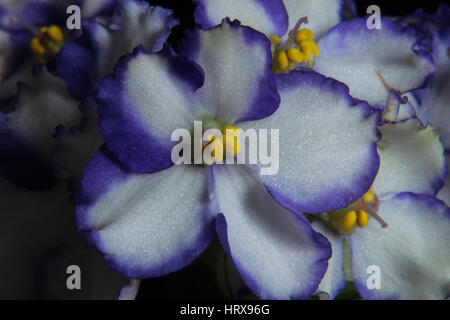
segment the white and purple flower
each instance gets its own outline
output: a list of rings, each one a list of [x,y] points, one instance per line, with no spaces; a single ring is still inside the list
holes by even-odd
[[[119,62],[113,75],[105,77],[98,87],[99,128],[107,144],[94,157],[85,169],[81,184],[80,202],[76,211],[78,226],[99,249],[110,267],[129,278],[157,277],[179,270],[193,261],[208,245],[216,230],[223,245],[249,287],[262,298],[307,298],[315,291],[324,274],[331,252],[327,241],[313,230],[301,212],[318,213],[343,207],[361,197],[369,188],[378,170],[379,159],[376,150],[378,113],[367,104],[351,98],[345,85],[311,71],[298,71],[275,77],[271,71],[272,60],[269,41],[263,34],[228,21],[209,31],[192,31],[177,49],[187,56],[175,56],[169,48],[158,54],[150,53],[140,47]],[[230,125],[242,128],[280,129],[280,171],[274,176],[259,176],[256,170],[244,165],[172,165],[170,133],[179,128],[191,129],[195,120],[207,120],[219,129]]]
[[[326,293],[332,299],[346,286],[346,276],[344,269],[344,237],[349,241],[351,256],[351,266],[352,278],[347,280],[354,281],[356,288],[364,299],[445,299],[450,293],[449,244],[450,226],[450,208],[436,198],[436,194],[442,187],[448,173],[442,145],[437,134],[430,126],[425,127],[414,117],[397,122],[386,123],[379,127],[383,137],[378,144],[378,150],[380,157],[380,169],[370,191],[362,198],[344,209],[325,214],[320,221],[313,222],[313,227],[326,236],[333,246],[333,256],[329,262],[329,268],[317,292]],[[369,269],[375,265],[380,271],[380,287],[372,288],[367,285],[371,274]],[[371,215],[373,219],[368,220]]]
[[[105,74],[112,71],[114,65],[122,55],[132,51],[135,46],[142,44],[150,50],[160,50],[172,27],[177,23],[170,10],[151,7],[145,2],[129,0],[122,0],[117,3],[115,15],[109,20],[114,22],[114,26],[105,26],[95,19],[84,19],[83,32],[77,35],[75,40],[64,43],[60,52],[54,57],[54,61],[44,66],[39,63],[37,67],[32,57],[28,58],[30,64],[22,63],[24,75],[30,73],[26,78],[19,72],[6,79],[6,83],[19,87],[18,93],[1,101],[3,111],[0,115],[0,170],[4,177],[17,184],[29,187],[50,187],[59,178],[52,163],[52,152],[58,142],[53,135],[62,136],[69,129],[79,125],[83,114],[79,109],[80,99],[85,98],[96,90],[96,83]],[[39,17],[54,17],[52,4],[31,2],[26,5],[24,11],[30,10]],[[87,88],[84,96],[77,95],[77,90],[72,88],[73,83]],[[91,47],[89,42],[80,50],[80,43],[91,37],[99,42],[91,43],[97,47]],[[31,16],[27,22],[36,26],[46,25],[47,20],[34,22]],[[89,74],[78,72],[78,67],[84,67]],[[16,91],[7,89],[5,84],[2,88],[11,95]],[[69,81],[63,80],[70,70]],[[102,54],[102,60],[97,59],[98,54]],[[105,5],[109,8],[111,4],[109,0]],[[30,65],[34,65],[32,74]],[[60,9],[65,7],[58,3]],[[62,16],[66,17],[65,10]],[[84,101],[83,106],[89,103]],[[130,38],[130,34],[136,35]]]
[[[281,37],[276,43],[281,41],[274,53],[275,64],[279,58],[280,48],[288,55],[292,45],[303,52],[303,56],[311,58],[301,60],[300,64],[296,63],[295,56],[286,60],[289,65],[281,70],[288,71],[305,65],[324,75],[345,83],[350,89],[350,94],[354,97],[365,101],[383,110],[390,92],[395,91],[402,95],[415,91],[426,86],[428,77],[432,75],[435,70],[432,57],[433,47],[425,32],[387,18],[381,18],[382,29],[376,30],[367,29],[365,18],[357,18],[350,21],[344,21],[355,16],[354,7],[350,1],[328,0],[318,0],[232,1],[220,1],[198,0],[194,18],[203,28],[207,29],[217,24],[225,17],[238,20],[264,33],[273,40],[273,35]],[[314,35],[316,45],[309,43],[318,50],[316,54],[308,54],[308,46],[304,49],[300,40],[306,37],[299,28],[299,22],[305,22],[305,16],[307,21],[306,27],[313,32],[305,42],[311,42]]]

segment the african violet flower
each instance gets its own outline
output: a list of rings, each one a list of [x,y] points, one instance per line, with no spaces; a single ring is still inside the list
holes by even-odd
[[[317,0],[234,1],[221,1],[195,0],[198,5],[195,12],[195,21],[206,29],[220,22],[225,17],[236,19],[264,33],[271,38],[274,49],[274,72],[285,72],[303,66],[313,67],[317,72],[343,82],[349,86],[351,96],[366,101],[372,105],[383,109],[391,90],[403,94],[414,91],[424,86],[427,78],[434,70],[432,59],[432,46],[424,32],[389,19],[381,19],[382,30],[371,30],[366,27],[366,19],[356,19],[349,21],[339,22],[344,15],[353,15],[351,3],[337,0]],[[290,57],[290,51],[301,50],[303,60],[295,60],[295,53]],[[304,22],[303,17],[307,17],[306,29],[299,29],[297,22]],[[283,36],[281,40],[272,35]],[[280,68],[279,59],[284,60]]]
[[[450,279],[449,275],[450,255],[448,244],[450,240],[450,210],[445,204],[434,197],[442,187],[447,173],[443,148],[436,133],[430,126],[424,127],[415,117],[398,122],[386,123],[379,128],[383,137],[377,146],[380,157],[380,170],[370,191],[359,200],[344,209],[328,213],[322,216],[322,221],[313,221],[313,227],[326,236],[333,246],[333,255],[329,262],[329,268],[318,290],[334,298],[346,284],[344,268],[344,238],[348,238],[351,254],[351,266],[356,289],[365,299],[442,299],[450,295]],[[370,279],[372,265],[380,269],[380,288],[370,288],[367,284]]]
[[[236,23],[226,22],[210,31],[192,31],[178,49],[188,57],[174,56],[170,49],[154,55],[140,47],[119,62],[113,75],[105,77],[98,87],[99,128],[107,144],[91,160],[83,173],[80,200],[76,213],[79,230],[95,243],[110,267],[129,278],[157,277],[176,271],[192,262],[208,245],[216,230],[223,245],[249,287],[262,298],[307,298],[315,291],[326,269],[331,252],[328,244],[321,235],[313,231],[301,211],[316,213],[341,208],[361,197],[369,188],[378,169],[379,158],[376,149],[377,134],[376,130],[377,114],[368,104],[351,99],[345,85],[312,72],[295,72],[275,78],[271,70],[270,42],[264,35]],[[173,165],[171,158],[172,147],[176,144],[169,139],[176,128],[192,129],[194,120],[204,121],[220,130],[225,127],[280,129],[280,171],[274,176],[260,176],[254,166],[234,165]]]
[[[57,127],[57,136],[64,136],[67,129],[79,125],[82,115],[78,108],[80,102],[71,96],[63,79],[50,73],[45,66],[39,66],[24,84],[19,85],[20,91],[15,98],[1,101],[3,108],[7,107],[6,114],[0,114],[1,129],[0,142],[0,164],[2,174],[11,181],[29,187],[47,187],[53,184],[57,178],[51,165],[52,153],[57,141],[53,136]],[[86,28],[98,32],[93,35],[93,39],[101,34],[101,41],[97,43],[95,47],[89,47],[91,56],[83,55],[77,45],[87,37],[87,31],[83,30],[83,35],[76,40],[66,43],[57,57],[59,73],[64,79],[65,74],[72,79],[68,87],[77,80],[84,85],[88,83],[92,85],[103,75],[112,71],[113,66],[120,56],[132,50],[137,44],[142,44],[151,49],[159,50],[168,36],[171,29],[176,23],[170,10],[150,7],[147,3],[133,0],[124,0],[119,2],[116,14],[112,19],[114,27],[109,28],[94,20],[85,19]],[[87,82],[85,77],[86,73],[77,73],[76,68],[81,64],[85,65],[91,74],[89,77],[93,82]],[[95,55],[101,52],[104,56],[102,60],[98,60]],[[129,37],[130,33],[140,35],[135,37]],[[89,103],[84,101],[83,106]]]
[[[140,282],[122,278],[116,273],[108,269],[98,253],[93,249],[88,250],[77,232],[73,217],[73,207],[67,200],[69,194],[64,185],[60,184],[49,190],[43,191],[32,191],[14,186],[0,178],[0,199],[2,204],[0,234],[1,251],[0,280],[1,284],[0,299],[34,299],[38,298],[53,299],[113,299],[117,297],[123,299],[134,299]],[[81,269],[81,290],[68,290],[66,284],[68,276],[66,270],[69,265],[78,265]]]

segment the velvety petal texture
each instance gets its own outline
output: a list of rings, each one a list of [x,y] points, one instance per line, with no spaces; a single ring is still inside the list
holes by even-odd
[[[435,195],[442,187],[447,176],[447,167],[444,154],[444,150],[438,135],[431,126],[423,127],[418,119],[412,119],[401,122],[385,124],[379,127],[382,134],[382,139],[378,145],[378,152],[380,156],[380,169],[373,186],[374,191],[380,196],[390,193],[397,193],[406,191],[425,194]]]
[[[89,18],[101,16],[109,16],[113,14],[117,5],[118,0],[94,0],[96,1],[83,0],[82,7],[82,18]]]
[[[315,70],[327,76],[332,77],[347,84],[353,97],[368,101],[371,105],[384,106],[390,93],[393,89],[403,93],[409,92],[422,86],[427,78],[434,70],[432,62],[432,44],[425,39],[426,35],[414,28],[402,25],[387,19],[381,19],[382,28],[371,30],[366,26],[366,17],[342,23],[332,29],[318,43],[322,53],[316,61]]]
[[[75,211],[79,230],[88,235],[88,239],[94,242],[101,252],[109,267],[128,278],[142,278],[162,276],[178,270],[192,262],[208,245],[214,233],[213,224],[213,217],[208,209],[208,177],[201,167],[187,166],[177,166],[149,175],[145,175],[129,173],[112,160],[104,148],[91,161],[84,172],[80,204]]]
[[[340,22],[341,18],[341,14],[344,6],[344,1],[338,0],[273,0],[269,1],[265,0],[231,0],[227,1],[213,0],[196,0],[197,7],[194,13],[195,20],[202,28],[207,29],[218,25],[225,17],[233,20],[237,19],[243,24],[251,27],[269,36],[275,34],[279,36],[287,36],[288,31],[293,29],[299,19],[306,16],[309,20],[307,27],[313,31],[317,37],[321,37],[332,27]]]
[[[272,58],[270,48],[270,42],[263,34],[248,27],[242,27],[238,21],[232,22],[228,20],[215,28],[204,32],[197,30],[193,31],[184,39],[178,48],[179,53],[186,55],[202,67],[205,77],[203,86],[197,90],[197,94],[201,97],[203,105],[208,109],[211,116],[231,124],[239,121],[262,119],[273,113],[279,105],[279,98],[274,77],[272,71]]]
[[[195,21],[204,29],[209,29],[221,23],[223,19],[227,17],[231,20],[237,19],[243,24],[251,27],[269,36],[273,34],[280,36],[284,35],[288,29],[288,15],[282,0],[230,0],[226,1],[216,0],[196,0],[197,7],[194,12]]]
[[[99,128],[108,146],[124,164],[134,171],[145,173],[154,172],[172,165],[171,152],[175,142],[171,142],[171,134],[176,129],[184,129],[191,130],[194,124],[195,116],[199,114],[199,105],[195,103],[194,89],[198,87],[203,81],[203,74],[201,70],[196,64],[179,57],[172,58],[146,52],[142,47],[138,47],[131,56],[125,58],[117,65],[114,75],[105,77],[99,85],[97,100],[100,119]]]
[[[327,261],[331,254],[330,246],[324,237],[314,231],[306,219],[280,207],[264,188],[252,171],[244,166],[228,166],[216,165],[213,169],[215,196],[220,214],[217,218],[216,228],[221,241],[246,284],[262,299],[306,299],[315,291],[327,268]]]
[[[356,287],[364,299],[444,299],[450,295],[450,249],[448,245],[450,241],[450,209],[442,202],[430,196],[407,193],[400,193],[390,200],[381,201],[378,213],[388,224],[388,228],[381,228],[378,223],[370,221],[366,228],[358,231],[349,238],[352,256],[353,273]],[[379,266],[380,285],[378,289],[373,287],[370,277],[374,275],[370,270],[370,266]]]
[[[279,97],[271,67],[270,44],[263,34],[235,23],[226,22],[213,30],[194,32],[201,40],[197,41],[198,47],[190,55],[197,62],[192,62],[181,56],[173,56],[169,48],[158,54],[149,54],[142,47],[138,47],[131,56],[125,58],[117,65],[114,75],[105,77],[99,86],[97,99],[99,104],[100,130],[108,146],[122,162],[135,172],[150,173],[172,165],[171,152],[175,142],[170,141],[172,132],[176,129],[192,130],[195,120],[212,118],[226,125],[242,120],[263,118],[274,112],[279,103]]]
[[[343,4],[343,0],[283,0],[289,16],[289,30],[293,29],[298,20],[303,17],[308,17],[308,24],[304,26],[313,31],[316,39],[321,37],[326,34],[329,29],[339,23],[341,19],[341,12]]]
[[[294,71],[288,74],[277,75],[278,87],[281,97],[281,105],[272,116],[262,120],[239,124],[244,129],[272,129],[279,130],[279,171],[271,175],[263,175],[261,179],[271,194],[281,205],[295,212],[322,213],[331,210],[343,208],[363,195],[371,185],[379,168],[379,158],[376,150],[378,113],[366,103],[355,100],[349,95],[347,87],[341,83],[311,71]],[[276,151],[277,145],[271,145],[268,149]]]

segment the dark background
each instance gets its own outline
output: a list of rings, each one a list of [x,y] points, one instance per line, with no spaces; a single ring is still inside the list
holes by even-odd
[[[192,299],[222,299],[226,298],[219,289],[215,279],[217,275],[205,261],[205,256],[210,256],[213,249],[209,248],[203,255],[186,268],[176,273],[160,278],[143,280],[138,294],[137,299],[175,299],[179,300]],[[404,16],[414,13],[418,8],[422,8],[426,13],[435,13],[441,3],[445,3],[450,4],[450,1],[423,0],[419,1],[408,1],[392,0],[380,1],[374,0],[370,1],[358,0],[354,2],[357,6],[359,16],[365,16],[367,7],[371,5],[379,5],[382,15],[393,16]],[[148,0],[153,5],[158,5],[173,10],[177,19],[180,21],[180,25],[174,29],[168,41],[174,43],[182,36],[185,30],[195,27],[193,19],[193,11],[195,7],[190,0]],[[214,248],[220,246],[216,238],[214,242]]]

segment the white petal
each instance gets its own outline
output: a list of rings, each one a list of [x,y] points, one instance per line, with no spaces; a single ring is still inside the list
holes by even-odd
[[[188,38],[184,39],[179,48],[180,54],[188,54],[188,57],[200,65],[204,71],[205,78],[204,85],[196,91],[202,98],[202,103],[216,120],[231,123],[239,121],[261,119],[273,113],[279,103],[279,96],[276,90],[275,78],[272,72],[272,59],[270,49],[270,41],[262,34],[250,28],[240,26],[239,22],[232,22],[226,21],[212,30],[192,32]]]
[[[93,35],[95,38],[95,42],[98,47],[99,79],[106,74],[112,72],[114,66],[122,55],[129,53],[136,47],[140,45],[144,46],[148,51],[158,51],[163,47],[163,43],[170,30],[177,22],[173,17],[171,11],[160,7],[151,7],[145,2],[125,0],[120,2],[120,8],[121,12],[120,19],[120,28],[114,30],[103,28],[98,24]],[[165,38],[161,43],[161,38]]]
[[[313,31],[316,39],[321,37],[332,27],[339,23],[341,19],[340,14],[342,2],[341,0],[283,0],[289,16],[289,30],[293,29],[298,20],[307,15],[309,22],[303,26]]]
[[[379,224],[374,221],[370,220],[366,228],[357,230],[355,234],[349,237],[352,254],[353,273],[356,287],[362,296],[367,299],[443,299],[450,294],[450,219],[450,209],[443,203],[430,196],[421,196],[408,193],[401,193],[391,200],[381,201],[378,213],[388,224],[388,228],[381,228]],[[381,280],[379,289],[374,288],[371,281],[372,271],[367,269],[371,266],[379,266]]]
[[[348,94],[348,88],[343,84],[313,72],[294,71],[286,75],[278,75],[278,88],[282,99],[280,106],[274,114],[266,119],[239,124],[244,129],[269,129],[279,130],[279,160],[272,156],[271,172],[262,172],[262,180],[271,193],[281,205],[294,211],[310,213],[319,213],[342,208],[361,197],[370,187],[378,170],[379,161],[375,146],[378,139],[376,128],[378,116],[367,104],[353,100]],[[272,141],[268,138],[270,153]],[[260,164],[267,171],[269,166]]]
[[[316,62],[314,69],[323,74],[334,78],[347,84],[350,88],[350,93],[353,97],[367,101],[373,105],[385,106],[391,88],[404,93],[420,87],[424,83],[426,78],[433,70],[429,60],[431,56],[425,56],[419,52],[417,54],[412,48],[421,40],[421,36],[409,29],[405,31],[403,27],[386,19],[382,19],[382,29],[368,30],[365,18],[342,23],[334,28],[317,43],[322,51]]]
[[[217,232],[224,246],[247,285],[262,299],[281,299],[308,298],[316,289],[325,272],[330,254],[330,246],[323,236],[313,231],[308,221],[302,216],[298,216],[280,207],[271,197],[255,176],[245,166],[217,165],[212,168],[219,211],[224,215],[219,215],[217,219]]]
[[[288,16],[285,8],[281,0],[229,0],[225,1],[221,0],[197,0],[197,7],[194,13],[195,21],[205,29],[213,27],[221,23],[223,19],[227,17],[231,20],[237,19],[243,24],[251,27],[269,36],[275,34],[281,36],[286,33],[288,24]]]
[[[313,222],[312,225],[314,230],[325,236],[331,244],[332,248],[332,255],[328,262],[328,269],[317,290],[316,294],[326,293],[330,299],[334,299],[346,285],[346,276],[344,270],[344,240],[342,236],[336,233],[325,225],[324,223],[318,222]]]
[[[128,278],[141,278],[161,276],[178,270],[192,262],[207,246],[213,235],[213,218],[208,209],[208,194],[206,170],[192,166],[176,166],[151,174],[131,174],[125,171],[106,155],[104,151],[100,151],[90,162],[84,172],[81,188],[81,203],[76,210],[77,221],[80,230],[89,232],[91,238],[97,246],[110,267]]]
[[[411,192],[435,195],[442,186],[446,177],[446,167],[443,147],[434,131],[430,126],[424,128],[417,119],[412,119],[402,122],[385,124],[379,127],[383,136],[378,145],[378,150],[380,157],[380,169],[373,187],[375,192],[380,196],[392,192],[396,193],[401,192]]]

